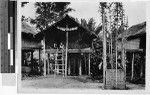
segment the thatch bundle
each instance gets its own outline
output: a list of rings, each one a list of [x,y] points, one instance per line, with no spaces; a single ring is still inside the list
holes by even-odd
[[[137,37],[141,35],[145,35],[146,33],[146,22],[141,23],[136,25],[134,25],[128,29],[124,32],[123,33],[124,37],[129,38],[133,37]],[[123,34],[121,34],[117,37],[119,38],[123,37],[121,35]]]

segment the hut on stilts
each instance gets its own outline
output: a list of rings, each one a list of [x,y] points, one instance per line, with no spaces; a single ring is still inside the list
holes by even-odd
[[[90,75],[90,55],[93,51],[92,46],[92,40],[97,37],[96,35],[76,22],[74,18],[68,15],[65,15],[64,17],[55,23],[45,30],[36,34],[36,38],[42,42],[44,54],[44,75],[51,74],[57,75],[70,76],[86,75]]]
[[[36,38],[33,36],[37,33],[36,30],[33,28],[28,24],[26,23],[28,22],[23,21],[22,24],[22,31],[21,29],[22,33],[22,71],[23,77],[25,73],[26,74],[28,75],[29,73],[32,74],[33,74],[33,73],[36,69],[39,70],[35,67],[37,67],[37,65],[40,65],[41,57],[40,58],[41,54],[41,46],[40,42],[36,41]],[[37,62],[38,64],[36,64],[36,63],[33,57],[34,57],[34,54],[32,54],[36,51],[38,51],[39,55],[38,56],[38,62]]]
[[[126,61],[127,59],[126,66],[127,80],[136,81],[136,83],[139,83],[139,80],[144,79],[145,81],[144,77],[145,79],[145,66],[146,50],[146,22],[141,23],[136,25],[134,25],[124,32],[123,34],[126,39],[125,45],[123,46],[125,46],[126,54]],[[121,46],[121,44],[119,44],[118,47],[119,49]],[[121,35],[119,35],[119,39],[121,39]]]

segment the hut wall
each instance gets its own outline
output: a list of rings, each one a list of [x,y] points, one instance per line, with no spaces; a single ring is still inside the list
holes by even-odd
[[[140,44],[140,39],[132,39],[134,40],[127,41],[125,44],[125,49],[129,49],[130,50],[135,49],[139,49],[140,47],[139,48]],[[119,42],[118,45],[118,49],[121,50],[121,42]]]
[[[28,41],[27,41],[23,39],[22,42],[22,48],[38,48],[38,47],[40,44],[34,42]]]

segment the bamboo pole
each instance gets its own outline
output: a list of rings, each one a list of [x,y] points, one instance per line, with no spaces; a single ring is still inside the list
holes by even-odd
[[[107,65],[106,60],[106,39],[105,26],[105,14],[103,14],[102,20],[103,18],[102,22],[103,21],[102,25],[103,33],[103,86],[104,90],[106,86],[106,80],[105,82],[106,74],[105,76],[106,68],[106,63]]]
[[[67,76],[67,67],[68,55],[68,32],[66,30],[66,50],[65,54],[66,52],[65,56],[66,54],[65,61],[65,76]]]

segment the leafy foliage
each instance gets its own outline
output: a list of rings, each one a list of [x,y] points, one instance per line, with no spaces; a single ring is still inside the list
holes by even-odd
[[[36,28],[40,29],[41,31],[47,28],[52,24],[57,21],[64,16],[64,15],[73,10],[72,8],[68,8],[68,5],[71,3],[69,2],[36,2],[35,5],[36,9],[36,13],[37,15],[35,19],[31,19],[30,23],[31,21],[31,23],[36,25]]]

